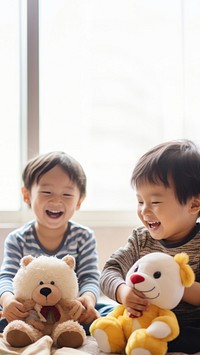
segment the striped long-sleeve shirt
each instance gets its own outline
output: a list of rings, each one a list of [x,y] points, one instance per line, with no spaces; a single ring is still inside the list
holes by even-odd
[[[4,245],[4,256],[0,272],[0,297],[5,291],[13,292],[12,280],[20,266],[20,259],[26,255],[31,255],[35,257],[42,255],[54,255],[60,259],[67,254],[72,255],[75,259],[76,262],[75,271],[77,275],[79,286],[79,293],[80,295],[86,292],[92,292],[98,299],[99,293],[99,277],[98,260],[96,248],[96,240],[93,231],[83,226],[70,221],[61,243],[55,252],[50,252],[41,245],[37,236],[33,220],[31,222],[12,232],[6,237]]]
[[[173,256],[178,253],[185,252],[189,255],[189,263],[195,273],[196,281],[200,282],[200,226],[198,223],[190,235],[185,238],[184,241],[178,242],[167,242],[167,240],[163,240],[159,241],[152,238],[145,227],[140,227],[133,230],[132,234],[128,239],[127,243],[124,247],[120,248],[115,252],[112,255],[105,265],[100,280],[100,287],[103,293],[115,301],[115,297],[117,288],[120,284],[125,283],[125,278],[127,273],[130,268],[138,259],[147,254],[153,252],[163,252]],[[189,325],[193,321],[200,321],[200,306],[194,306],[184,302],[180,302],[178,306],[174,310],[179,320],[185,324]]]

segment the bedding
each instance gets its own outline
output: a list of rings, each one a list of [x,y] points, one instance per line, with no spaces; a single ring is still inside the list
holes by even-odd
[[[22,348],[14,348],[8,345],[8,344],[3,338],[2,334],[0,334],[0,355],[36,355],[34,354],[43,355],[88,355],[86,354],[95,355],[107,355],[99,350],[95,339],[91,337],[87,337],[87,339],[83,345],[78,349],[68,348],[64,348],[56,349],[52,347],[52,340],[50,336],[44,336],[36,342],[26,347]],[[180,353],[173,353],[173,355],[184,355],[186,354]],[[172,355],[172,353],[168,353],[168,355]],[[200,353],[195,354],[200,355]],[[111,355],[116,355],[115,353]]]

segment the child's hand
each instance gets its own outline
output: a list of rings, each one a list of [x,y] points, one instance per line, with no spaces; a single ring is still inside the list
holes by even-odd
[[[82,304],[84,306],[85,310],[79,318],[79,322],[82,323],[90,323],[94,320],[98,318],[100,316],[98,312],[95,308],[95,302],[96,300],[93,294],[88,292],[89,293],[85,293],[80,297],[78,299]]]
[[[13,298],[8,302],[4,302],[2,314],[2,317],[5,317],[8,322],[10,322],[14,320],[20,320],[25,318],[28,317],[29,313],[30,312],[27,312],[23,304],[19,302],[15,299]]]
[[[131,288],[124,284],[122,284],[118,287],[117,292],[117,300],[125,306],[127,310],[131,317],[137,317],[141,316],[143,311],[147,311],[149,307],[149,303],[148,301],[143,294]]]

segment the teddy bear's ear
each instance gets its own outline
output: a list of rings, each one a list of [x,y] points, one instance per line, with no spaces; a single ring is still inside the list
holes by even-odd
[[[189,287],[194,283],[195,279],[194,273],[191,267],[188,265],[189,257],[187,254],[182,252],[183,253],[176,254],[174,257],[175,261],[179,264],[180,268],[180,273],[181,279],[183,286],[188,287]]]
[[[73,256],[71,255],[67,255],[61,259],[63,260],[63,261],[73,269],[75,268],[75,260]]]
[[[20,264],[20,266],[25,267],[31,262],[33,261],[34,257],[30,255],[26,256],[25,256],[21,259]]]

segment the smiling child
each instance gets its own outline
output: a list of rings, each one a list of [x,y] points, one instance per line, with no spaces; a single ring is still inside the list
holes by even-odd
[[[75,212],[80,209],[81,205],[85,198],[86,194],[86,176],[82,167],[75,159],[63,152],[52,152],[34,158],[28,162],[22,174],[23,180],[22,194],[24,200],[33,211],[35,219],[18,229],[10,233],[6,238],[4,248],[4,256],[1,268],[0,277],[0,303],[2,307],[2,319],[0,322],[0,331],[2,331],[7,323],[13,320],[26,318],[28,315],[23,305],[14,298],[12,281],[19,267],[21,258],[26,255],[30,254],[35,257],[42,255],[50,256],[53,255],[60,259],[69,254],[74,256],[76,263],[75,271],[78,277],[79,289],[79,299],[85,307],[85,311],[80,317],[79,322],[83,324],[87,333],[90,323],[100,315],[98,314],[105,314],[114,307],[112,306],[97,303],[99,292],[99,277],[98,260],[96,248],[96,240],[93,231],[86,227],[76,223],[71,220]]]
[[[141,257],[152,252],[164,252],[173,256],[177,253],[186,252],[189,256],[190,264],[196,276],[196,281],[192,287],[186,290],[182,302],[174,309],[180,325],[180,336],[168,344],[168,350],[172,352],[183,352],[191,354],[200,351],[200,235],[200,225],[198,221],[200,210],[200,151],[194,143],[188,140],[178,140],[161,144],[153,148],[140,158],[133,171],[131,179],[131,184],[135,190],[138,202],[137,212],[143,226],[134,229],[126,245],[115,252],[106,263],[100,279],[100,287],[107,296],[125,305],[128,312],[136,316],[140,315],[142,311],[148,310],[148,299],[142,294],[135,291],[125,284],[125,277],[131,266]]]

